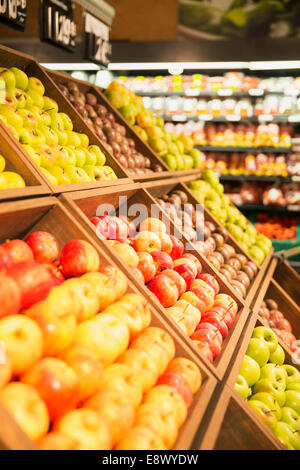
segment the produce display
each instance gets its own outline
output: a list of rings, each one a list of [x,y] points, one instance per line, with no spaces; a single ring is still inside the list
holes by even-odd
[[[296,339],[292,331],[292,327],[289,321],[285,318],[284,314],[280,311],[277,302],[270,298],[266,298],[262,303],[259,311],[259,315],[268,323],[268,325],[293,353],[293,361],[300,363],[300,341]]]
[[[0,154],[0,189],[11,189],[22,188],[26,186],[25,182],[21,175],[13,171],[10,171],[6,170],[6,161],[3,155]]]
[[[244,182],[241,184],[237,183],[233,184],[227,183],[225,185],[225,192],[231,201],[238,206],[245,204],[262,204],[266,206],[273,205],[279,206],[294,205],[300,205],[300,184],[295,182],[291,183],[276,183],[272,185],[266,182]]]
[[[127,292],[127,279],[120,270],[112,266],[100,266],[99,255],[92,245],[82,240],[71,240],[59,251],[57,240],[49,232],[32,232],[25,240],[12,240],[0,245],[1,280],[0,285],[0,339],[6,347],[6,362],[0,365],[0,404],[4,406],[24,432],[42,449],[73,450],[143,449],[150,450],[164,450],[172,447],[187,416],[188,409],[201,385],[202,377],[199,368],[189,359],[175,356],[175,344],[168,332],[161,328],[151,326],[151,313],[146,300],[138,294]]]
[[[107,166],[105,156],[98,146],[89,144],[89,139],[87,135],[73,130],[73,123],[68,115],[59,111],[58,105],[52,98],[45,95],[45,88],[42,82],[36,77],[29,77],[20,69],[13,67],[8,69],[3,67],[0,73],[0,82],[5,90],[5,98],[0,105],[0,118],[21,144],[24,149],[47,178],[51,184],[56,185],[116,179],[117,177],[111,167]]]
[[[136,95],[124,85],[114,80],[105,91],[105,95],[124,117],[134,128],[141,138],[148,143],[153,150],[161,157],[171,170],[186,170],[199,167],[198,152],[193,147],[193,142],[190,138],[180,137],[164,130],[164,122],[162,118],[154,115],[151,111],[145,108],[142,98]]]
[[[135,225],[128,218],[107,216],[93,217],[89,220],[96,226],[98,235],[107,239],[113,249],[132,270],[136,278],[148,287],[168,313],[179,326],[191,339],[206,358],[211,362],[220,354],[223,340],[227,335],[238,309],[238,305],[231,296],[221,293],[217,279],[211,274],[203,273],[201,263],[194,255],[185,252],[185,248],[183,242],[175,237],[167,235],[165,224],[158,219],[152,217],[143,220],[140,225],[137,234]]]
[[[285,352],[278,343],[277,337],[273,331],[263,326],[258,326],[254,330],[241,366],[235,387],[238,393],[245,399],[254,411],[274,433],[283,444],[290,450],[300,450],[300,372],[298,368],[289,364],[285,363]]]
[[[227,280],[243,299],[245,297],[257,272],[257,268],[256,264],[250,261],[242,253],[237,253],[234,247],[227,243],[228,239],[228,231],[223,227],[217,227],[214,223],[207,221],[197,221],[196,209],[192,204],[188,204],[188,198],[185,192],[181,190],[176,190],[167,195],[157,198],[157,202],[169,216],[177,226],[183,227],[183,233],[207,259]],[[197,239],[197,234],[203,235],[203,241]]]
[[[257,222],[255,223],[255,227],[259,233],[261,233],[270,239],[277,240],[287,240],[296,241],[297,235],[298,221],[297,217],[292,216],[288,217],[281,217],[277,215],[270,216],[269,214],[258,213],[257,216]]]
[[[213,171],[209,170],[202,171],[201,179],[188,184],[191,190],[200,203],[204,205],[221,224],[224,225],[229,232],[244,249],[257,263],[261,265],[271,249],[272,245],[271,241],[262,234],[259,234],[255,228],[238,209],[231,204],[228,196],[224,195],[224,188]]]
[[[70,81],[64,85],[60,83],[58,85],[63,93],[72,103],[80,114],[82,115],[83,119],[91,128],[99,138],[105,144],[107,148],[115,157],[124,169],[128,170],[129,174],[141,174],[155,171],[159,172],[164,170],[160,164],[152,164],[150,160],[135,149],[135,141],[126,136],[126,128],[115,121],[115,117],[103,104],[99,104],[96,96],[92,93],[82,93],[75,82]]]

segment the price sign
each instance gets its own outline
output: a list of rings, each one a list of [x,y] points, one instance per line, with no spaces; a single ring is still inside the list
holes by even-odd
[[[109,42],[109,27],[104,23],[87,12],[85,14],[85,58],[92,61],[106,66],[109,62],[109,56],[112,50],[111,45]]]
[[[0,0],[0,21],[6,23],[10,26],[23,30],[25,29],[26,21],[26,0]]]
[[[41,40],[49,41],[61,47],[70,51],[74,51],[75,47],[76,29],[76,25],[73,19],[73,4],[71,0],[42,0],[41,11]]]

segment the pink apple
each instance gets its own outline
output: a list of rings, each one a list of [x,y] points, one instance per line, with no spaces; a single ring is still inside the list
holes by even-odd
[[[134,249],[138,252],[147,252],[149,253],[153,251],[160,251],[161,249],[161,242],[159,237],[156,233],[148,231],[142,231],[137,234],[133,241],[133,245]]]
[[[152,279],[148,285],[149,289],[153,292],[160,302],[164,307],[169,307],[175,304],[178,298],[178,290],[174,281],[167,276],[162,273],[157,275]]]
[[[59,254],[59,246],[57,241],[55,237],[51,234],[47,232],[43,231],[37,231],[30,234],[25,240],[25,241],[31,249],[35,260],[42,263],[50,263],[54,262],[57,258]]]
[[[182,258],[186,258],[191,260],[195,263],[197,271],[196,278],[200,278],[199,277],[202,271],[202,266],[200,262],[197,257],[192,254],[188,253],[184,253],[182,257]]]
[[[186,289],[189,291],[195,279],[195,274],[193,270],[190,265],[184,264],[178,264],[180,265],[173,267],[174,271],[175,271],[182,276],[186,283]]]
[[[179,297],[184,294],[184,293],[186,290],[186,283],[182,276],[178,273],[172,269],[165,269],[163,272],[163,274],[167,276],[174,281],[177,287]]]
[[[216,278],[212,275],[207,273],[203,273],[196,277],[201,280],[202,280],[208,284],[208,285],[214,289],[216,295],[219,293],[220,289],[219,283],[218,282]]]
[[[173,260],[175,260],[181,257],[184,252],[184,246],[183,242],[172,235],[170,235],[171,240],[172,244],[172,249],[170,253],[170,257],[171,256]]]
[[[129,237],[133,237],[136,233],[136,228],[134,224],[128,217],[121,215],[120,214],[119,219],[120,219],[127,224],[128,228],[128,235]]]
[[[156,267],[154,263],[153,259],[150,253],[144,252],[137,252],[137,253],[139,260],[138,266],[137,266],[142,273],[144,277],[145,283],[147,283],[155,276],[156,272]]]
[[[152,257],[156,268],[156,273],[158,273],[163,270],[166,269],[172,269],[173,265],[173,261],[171,257],[166,253],[162,251],[152,251],[151,254]]]

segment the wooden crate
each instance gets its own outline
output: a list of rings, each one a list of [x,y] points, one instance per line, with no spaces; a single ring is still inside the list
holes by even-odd
[[[33,76],[39,78],[42,82],[45,88],[45,95],[49,96],[57,102],[59,107],[59,111],[67,114],[71,119],[73,123],[75,131],[85,133],[89,138],[90,144],[98,145],[105,154],[107,163],[116,173],[119,180],[69,184],[67,185],[59,185],[55,186],[51,184],[13,135],[5,125],[1,130],[4,134],[4,138],[14,143],[19,152],[30,165],[34,167],[42,180],[50,189],[53,194],[58,194],[63,192],[87,189],[99,187],[119,185],[130,180],[115,158],[111,155],[92,131],[84,122],[80,115],[64,96],[51,78],[47,74],[43,68],[31,57],[12,49],[0,45],[0,66],[10,67],[15,66],[23,70],[29,76]]]
[[[125,127],[126,131],[126,136],[134,140],[136,144],[137,151],[149,158],[152,164],[160,164],[164,170],[163,172],[155,172],[135,175],[130,173],[125,169],[124,170],[128,176],[130,178],[135,181],[150,181],[164,178],[175,177],[173,176],[181,177],[189,175],[193,175],[194,179],[200,176],[200,169],[185,170],[179,171],[171,171],[166,164],[152,149],[146,142],[142,140],[138,134],[117,109],[110,102],[99,87],[95,86],[88,82],[76,79],[67,74],[56,71],[45,69],[48,75],[57,83],[65,84],[70,81],[75,82],[78,86],[80,91],[84,93],[93,93],[97,98],[97,103],[105,106],[109,112],[113,114],[117,123]]]
[[[153,197],[158,198],[173,191],[178,190],[185,192],[188,198],[188,203],[193,205],[195,208],[200,205],[193,194],[186,185],[185,183],[191,181],[191,176],[188,176],[184,179],[180,179],[180,182],[176,179],[146,183],[143,186]],[[271,252],[267,257],[262,266],[258,266],[257,263],[258,271],[255,277],[252,281],[245,298],[245,303],[250,307],[254,301],[257,290],[261,283],[264,276],[271,257]],[[233,247],[236,251],[238,253],[245,255],[248,260],[253,261],[250,255],[244,251],[231,235],[228,233],[229,237],[227,243]],[[222,227],[222,225],[201,205],[204,210],[204,216],[206,221],[213,222],[216,227]],[[207,263],[213,270],[214,268],[207,259]]]
[[[120,197],[126,197],[128,202],[128,210],[134,203],[144,204],[149,211],[152,204],[157,207],[156,203],[148,192],[141,188],[141,184],[136,183],[107,191],[105,188],[97,190],[93,190],[86,192],[75,192],[61,195],[60,199],[73,215],[82,223],[89,234],[109,255],[124,271],[131,280],[143,293],[155,307],[166,321],[170,324],[205,364],[214,374],[217,378],[222,379],[231,360],[232,355],[238,342],[248,316],[249,310],[243,299],[239,297],[225,279],[194,249],[188,251],[195,255],[200,261],[203,267],[203,271],[213,274],[217,279],[220,285],[221,292],[231,295],[238,305],[238,313],[235,318],[234,323],[230,329],[228,335],[224,341],[221,354],[215,360],[213,365],[208,362],[198,351],[190,339],[184,334],[180,328],[167,313],[153,293],[145,286],[141,286],[136,279],[129,268],[114,251],[112,247],[106,241],[98,238],[96,232],[96,227],[89,221],[89,217],[94,216],[100,204],[111,204],[118,209]],[[166,216],[160,213],[164,221],[169,224],[171,233],[181,236],[182,235],[177,233],[172,221]],[[188,241],[182,236],[185,246],[188,246]]]
[[[299,290],[300,282],[300,275],[292,268],[288,262],[279,258],[277,261],[277,263],[274,274],[274,278],[280,285],[284,290],[294,301],[298,305],[300,305],[300,288]]]
[[[42,195],[50,194],[50,190],[41,177],[39,173],[32,165],[28,163],[28,160],[24,158],[23,154],[19,152],[19,150],[13,141],[10,141],[5,138],[5,130],[3,133],[4,125],[0,119],[0,153],[5,158],[6,164],[5,171],[12,171],[18,173],[24,180],[26,184],[26,187],[13,189],[0,190],[0,201],[30,197]]]
[[[37,230],[47,230],[56,237],[61,248],[65,243],[74,238],[88,241],[95,247],[99,254],[101,261],[101,265],[117,265],[88,234],[84,227],[80,225],[70,212],[55,197],[37,198],[24,201],[5,202],[0,204],[0,244],[9,238],[24,238],[30,233]],[[152,321],[151,325],[163,328],[168,331],[173,338],[176,346],[176,356],[183,356],[192,360],[200,367],[203,379],[203,384],[195,396],[186,421],[180,430],[174,449],[189,449],[193,439],[214,392],[216,380],[208,369],[191,349],[165,320],[155,308],[151,305]],[[35,449],[35,444],[29,440],[0,405],[0,417],[1,421],[0,434],[0,449]],[[128,279],[128,292],[133,292],[142,295],[138,288]]]

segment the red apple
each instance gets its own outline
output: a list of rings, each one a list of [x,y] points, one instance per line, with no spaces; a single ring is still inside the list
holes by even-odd
[[[158,273],[163,270],[166,269],[172,269],[173,265],[173,261],[171,257],[166,253],[162,251],[152,251],[151,254],[152,257],[156,268],[156,273]]]
[[[128,228],[128,235],[129,237],[133,237],[136,233],[136,228],[134,224],[128,217],[121,215],[120,214],[119,219],[120,219],[127,224]]]
[[[193,342],[197,348],[200,353],[201,354],[211,363],[213,363],[213,354],[209,346],[209,344],[199,340],[194,339]]]
[[[5,316],[17,314],[19,312],[21,303],[21,295],[20,290],[16,282],[11,278],[0,274],[0,318]]]
[[[0,246],[0,274],[5,272],[12,264],[13,263],[12,258],[9,252],[1,245]]]
[[[187,265],[191,267],[194,273],[195,279],[197,274],[197,269],[195,263],[190,259],[186,258],[185,259],[183,254],[183,257],[180,258],[175,260],[173,263],[174,267],[176,266],[183,265]]]
[[[23,240],[15,239],[16,240],[9,241],[1,245],[11,257],[13,265],[22,262],[33,260],[33,254],[29,246]]]
[[[238,310],[238,306],[235,300],[230,296],[226,294],[221,294],[223,293],[216,295],[214,302],[214,306],[219,306],[228,309],[234,316],[236,315]]]
[[[181,257],[184,251],[184,246],[183,242],[172,235],[170,235],[170,236],[172,243],[172,249],[170,253],[170,257],[171,256],[173,260],[177,259]]]
[[[192,340],[198,340],[207,343],[213,354],[214,359],[220,354],[222,343],[222,336],[219,330],[212,324],[203,322],[198,325],[196,330],[191,337]]]
[[[158,380],[156,385],[166,385],[174,389],[181,395],[185,402],[188,407],[192,404],[193,398],[193,394],[190,386],[186,379],[181,375],[175,372],[166,372],[160,376]]]
[[[214,289],[216,295],[218,294],[220,289],[219,284],[215,276],[211,275],[207,273],[202,273],[204,274],[200,274],[197,278],[202,280],[205,282]]]
[[[30,234],[25,240],[25,241],[31,249],[35,260],[44,263],[51,263],[56,260],[59,254],[59,246],[57,241],[55,237],[51,234],[47,232],[43,231],[38,231]]]
[[[147,283],[155,276],[156,272],[156,267],[154,263],[153,259],[150,253],[144,252],[137,252],[137,253],[139,260],[138,268],[142,273],[144,277],[145,283]]]
[[[99,217],[92,217],[89,219],[92,224],[95,225],[98,238],[103,238],[107,239],[108,237],[107,228],[107,224],[100,219]]]
[[[91,217],[90,216],[89,220],[91,223],[97,227],[98,224],[101,219],[99,217],[95,216]]]
[[[50,271],[57,283],[57,285],[60,285],[65,279],[62,273],[57,265],[53,263],[43,263],[44,267]]]
[[[192,254],[188,253],[184,253],[182,256],[182,258],[185,258],[190,259],[195,263],[197,271],[196,278],[200,278],[199,277],[202,271],[202,266],[200,262],[197,257]]]
[[[65,244],[61,252],[59,261],[62,268],[62,272],[65,277],[72,277],[89,272],[93,272],[98,270],[100,265],[100,261],[98,253],[93,246],[89,243],[83,240],[78,240],[74,239]]]
[[[141,223],[139,227],[139,232],[145,231],[149,231],[158,233],[159,232],[166,233],[166,228],[165,224],[161,220],[157,218],[150,217],[145,219],[144,219]]]
[[[138,252],[147,252],[149,253],[153,251],[160,251],[161,249],[161,242],[159,237],[156,233],[148,231],[142,231],[137,234],[133,241],[133,245],[134,249]]]
[[[227,309],[223,307],[215,306],[213,306],[209,312],[206,313],[217,313],[220,318],[225,322],[228,329],[232,326],[234,319],[234,315]]]
[[[195,274],[193,270],[189,265],[185,264],[181,264],[173,268],[174,270],[175,271],[182,276],[186,283],[186,287],[189,291],[195,279]]]
[[[51,288],[58,284],[57,283],[52,273],[43,265],[35,261],[28,261],[16,264],[15,264],[7,271],[7,275],[14,279],[14,281],[18,284],[21,296],[21,302],[20,309],[22,310],[28,308],[35,303],[45,299]]]
[[[193,284],[190,290],[196,294],[198,298],[202,300],[204,302],[206,306],[206,310],[209,310],[213,305],[213,297],[212,297],[210,292],[203,287],[195,286]]]
[[[178,273],[172,269],[165,269],[163,272],[163,274],[167,276],[174,281],[177,287],[179,298],[186,290],[186,283],[182,276]]]
[[[204,301],[198,298],[196,294],[194,292],[190,291],[186,291],[180,298],[180,300],[184,300],[188,302],[198,309],[200,311],[201,315],[206,311],[206,305]]]
[[[295,336],[290,332],[282,330],[278,330],[281,332],[278,335],[285,344],[290,348],[291,348],[293,344],[296,340]]]
[[[51,421],[55,420],[69,411],[75,408],[79,402],[79,381],[77,376],[73,369],[60,359],[52,358],[43,358],[34,365],[22,376],[21,381],[33,386],[39,393],[39,394],[46,404],[48,409]]]
[[[292,332],[292,328],[290,323],[287,319],[283,318],[284,319],[280,319],[276,324],[276,326],[278,329],[290,332]]]
[[[178,290],[174,281],[167,276],[162,273],[157,275],[152,279],[148,285],[149,289],[154,293],[160,302],[164,307],[169,307],[173,305],[177,301],[178,297]]]
[[[132,266],[128,266],[129,269],[135,278],[138,282],[139,284],[143,285],[145,284],[145,280],[143,274],[139,268],[137,267]]]
[[[228,335],[228,328],[225,322],[220,315],[215,312],[207,312],[201,317],[201,322],[204,322],[209,323],[213,325],[219,330],[221,334],[223,339]]]
[[[158,235],[160,239],[161,243],[161,251],[165,252],[169,254],[172,252],[173,245],[170,236],[165,233],[161,232],[158,232]]]
[[[278,310],[270,310],[269,320],[271,321],[276,325],[278,321],[284,319],[284,315]]]

